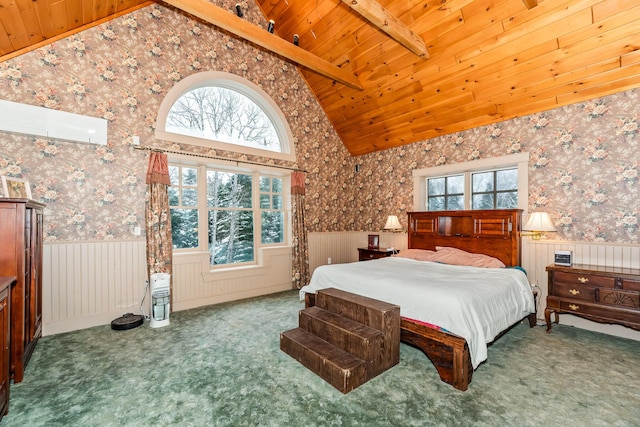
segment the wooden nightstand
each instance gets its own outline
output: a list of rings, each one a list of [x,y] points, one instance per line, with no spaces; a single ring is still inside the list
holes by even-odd
[[[392,250],[382,249],[378,249],[358,248],[359,256],[359,261],[364,261],[374,259],[383,258],[391,256],[395,252]]]

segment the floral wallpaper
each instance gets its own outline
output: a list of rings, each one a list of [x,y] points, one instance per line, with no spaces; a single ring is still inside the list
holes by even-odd
[[[406,227],[406,212],[413,207],[413,169],[523,152],[530,152],[529,208],[549,211],[559,228],[557,239],[638,244],[638,194],[640,91],[634,90],[587,102],[358,157],[350,156],[295,66],[266,51],[165,6],[155,4],[0,64],[0,98],[103,118],[109,121],[109,145],[105,147],[0,133],[0,174],[29,179],[35,199],[46,203],[46,240],[74,241],[134,238],[135,227],[144,228],[145,177],[148,153],[134,148],[132,136],[139,136],[142,144],[240,159],[246,157],[154,140],[154,127],[159,105],[172,86],[191,74],[212,69],[241,75],[264,89],[281,108],[293,132],[298,163],[286,164],[306,171],[307,229],[312,232],[380,230],[388,214],[397,214]],[[263,27],[266,21],[254,2],[241,2],[245,19]],[[214,2],[233,14],[236,0]]]
[[[640,119],[640,90],[632,90],[611,96],[437,138],[360,157],[361,170],[351,178],[357,191],[348,196],[356,211],[349,216],[348,228],[368,230],[382,227],[387,214],[397,214],[406,227],[406,211],[413,209],[413,193],[412,170],[416,169],[526,152],[530,152],[529,181],[529,211],[542,210],[550,214],[559,231],[552,237],[561,240],[638,244],[640,210],[638,172],[640,168],[640,138],[638,126]]]
[[[133,136],[139,136],[142,145],[157,146],[240,159],[247,157],[153,140],[158,108],[167,92],[179,81],[196,72],[213,70],[235,73],[255,83],[268,93],[283,111],[292,129],[301,168],[308,168],[317,151],[312,146],[333,146],[334,156],[343,159],[348,155],[324,114],[295,67],[272,54],[181,13],[160,5],[152,5],[0,64],[0,95],[3,99],[107,119],[109,138],[107,147],[0,133],[0,175],[29,179],[34,198],[46,204],[46,241],[66,241],[134,238],[135,227],[144,228],[145,177],[148,151],[134,149]],[[243,2],[244,17],[258,25],[264,25],[264,18],[255,4]],[[236,2],[226,1],[217,3],[233,12]],[[252,161],[268,161],[251,157]]]

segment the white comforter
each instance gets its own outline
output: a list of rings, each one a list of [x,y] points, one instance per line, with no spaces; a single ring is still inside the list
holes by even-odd
[[[525,274],[518,269],[502,268],[482,268],[450,265],[395,257],[391,257],[361,262],[320,266],[314,272],[309,285],[300,289],[300,298],[304,299],[304,293],[314,293],[320,289],[332,287],[395,304],[400,306],[401,316],[436,325],[467,340],[474,370],[487,356],[487,345],[501,332],[535,310],[533,295]]]

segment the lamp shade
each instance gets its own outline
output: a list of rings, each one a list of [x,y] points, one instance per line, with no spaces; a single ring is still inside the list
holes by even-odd
[[[402,230],[402,227],[397,216],[395,215],[389,215],[387,219],[386,223],[383,229],[385,230],[389,230],[394,231]]]
[[[523,230],[532,231],[547,232],[551,232],[556,231],[556,228],[552,222],[548,213],[544,212],[535,212],[530,215],[526,224],[524,225]]]

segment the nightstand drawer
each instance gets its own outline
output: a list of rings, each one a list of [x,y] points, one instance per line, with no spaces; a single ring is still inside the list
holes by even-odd
[[[560,297],[566,297],[578,300],[581,300],[593,302],[596,300],[596,288],[579,284],[570,284],[561,282],[559,283],[555,282],[553,286],[553,295]]]
[[[554,273],[554,281],[557,285],[558,283],[582,285],[597,287],[613,288],[615,285],[615,278],[613,277],[602,276],[580,273],[571,273],[558,271]]]
[[[358,248],[359,256],[359,261],[363,261],[376,259],[388,257],[393,254],[393,250],[378,249]]]

